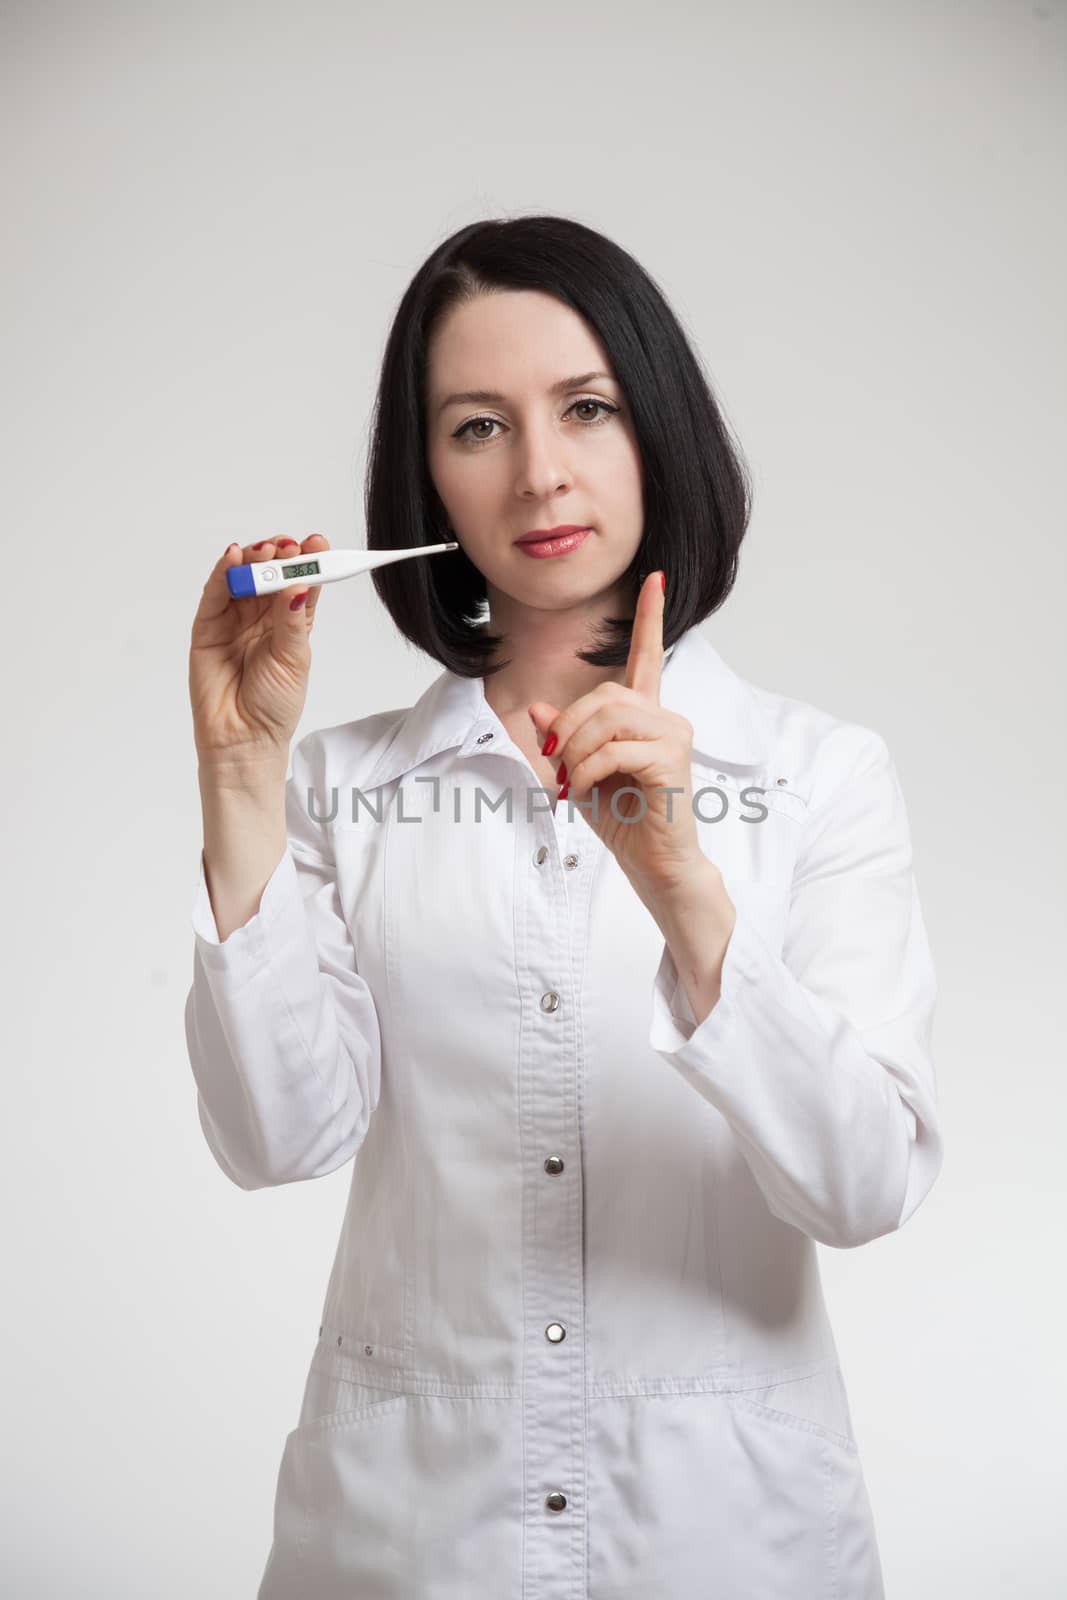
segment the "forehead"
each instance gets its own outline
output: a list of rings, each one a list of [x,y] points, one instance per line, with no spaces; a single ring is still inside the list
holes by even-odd
[[[428,375],[433,390],[493,384],[501,388],[518,377],[547,387],[566,374],[596,367],[611,372],[611,365],[596,333],[574,309],[542,291],[502,291],[485,294],[451,308],[434,329],[427,350]]]

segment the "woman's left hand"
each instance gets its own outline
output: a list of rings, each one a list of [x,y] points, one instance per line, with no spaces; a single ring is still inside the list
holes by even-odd
[[[664,587],[659,571],[648,576],[639,591],[624,684],[605,682],[561,710],[546,702],[534,702],[527,708],[543,742],[543,754],[560,758],[560,805],[571,799],[587,823],[611,851],[643,901],[650,906],[682,891],[695,870],[705,871],[709,863],[699,846],[691,792],[692,725],[686,718],[659,705],[663,652]],[[544,749],[551,733],[558,741]]]

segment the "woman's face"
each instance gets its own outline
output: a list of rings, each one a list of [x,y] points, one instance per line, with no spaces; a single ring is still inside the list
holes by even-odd
[[[576,311],[542,291],[507,291],[490,293],[453,308],[436,327],[428,348],[427,450],[430,475],[463,551],[487,579],[489,604],[495,619],[512,604],[555,611],[596,599],[598,612],[617,604],[625,615],[625,596],[610,593],[633,560],[643,532],[642,467],[626,400],[598,338]],[[551,530],[565,523],[592,531],[569,552],[539,558],[526,554],[515,541],[533,529]],[[473,391],[483,391],[481,398],[452,398]]]

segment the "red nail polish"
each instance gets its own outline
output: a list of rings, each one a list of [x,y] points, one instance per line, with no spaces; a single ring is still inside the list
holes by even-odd
[[[665,573],[661,571],[660,575],[661,579],[661,585],[662,591],[665,595],[666,582],[665,577]]]
[[[292,610],[298,609],[307,601],[309,591],[306,591],[291,599],[289,608]]]
[[[553,753],[557,746],[558,740],[557,735],[554,731],[547,738],[541,752],[544,756],[549,756]]]
[[[557,797],[560,801],[568,797],[569,791],[569,784],[564,784]]]
[[[262,548],[271,541],[267,540],[263,540],[253,545],[252,548],[257,550]]]
[[[288,545],[295,545],[298,543],[294,539],[288,538],[283,538],[276,541],[275,542],[277,546]]]
[[[556,779],[557,783],[565,783],[567,776],[566,768],[565,764],[561,762],[556,774]]]

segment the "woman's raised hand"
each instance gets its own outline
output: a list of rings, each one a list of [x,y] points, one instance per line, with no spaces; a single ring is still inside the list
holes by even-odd
[[[201,762],[261,763],[265,758],[287,764],[290,744],[305,704],[311,661],[309,637],[321,588],[287,588],[268,595],[234,599],[229,593],[226,570],[239,564],[312,554],[330,548],[325,536],[313,533],[301,542],[291,539],[267,540],[253,546],[231,545],[209,573],[192,626],[189,668],[189,685],[196,746]]]

